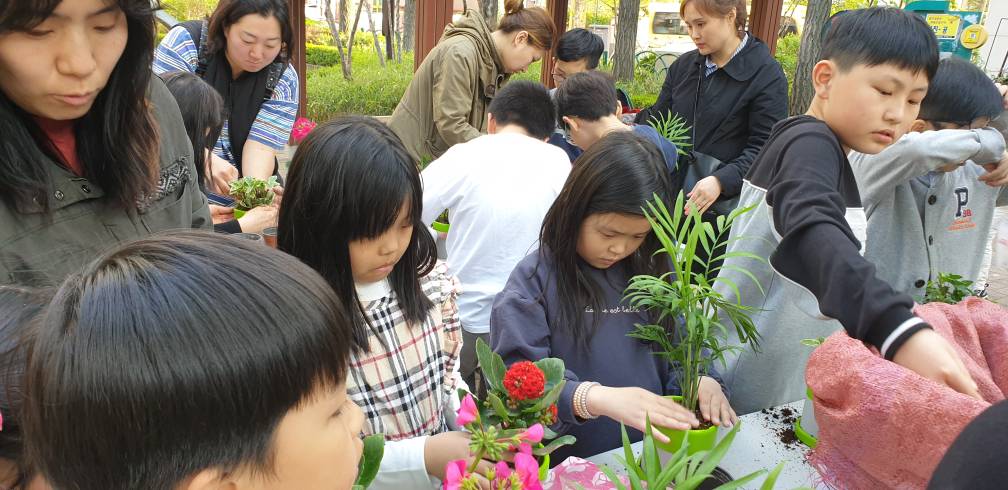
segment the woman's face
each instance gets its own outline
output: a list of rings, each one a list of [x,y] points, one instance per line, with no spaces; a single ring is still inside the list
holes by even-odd
[[[282,47],[282,30],[279,22],[276,17],[250,14],[242,17],[235,23],[225,28],[224,32],[226,40],[226,56],[232,68],[238,72],[258,72],[272,63],[279,53]]]
[[[501,59],[506,73],[516,73],[523,72],[533,63],[542,59],[546,54],[546,50],[538,47],[532,43],[527,31],[518,31],[501,52]]]
[[[55,120],[72,120],[84,116],[90,109],[99,93],[105,86],[125,48],[127,40],[127,24],[125,15],[114,2],[107,0],[67,0],[60,3],[49,16],[39,24],[24,31],[10,31],[0,35],[0,89],[20,108],[33,115]]]
[[[684,21],[687,25],[688,32],[700,53],[705,56],[721,51],[733,39],[738,39],[737,31],[734,25],[735,19],[734,12],[725,17],[710,14],[697,9],[694,2],[688,2],[684,10]]]

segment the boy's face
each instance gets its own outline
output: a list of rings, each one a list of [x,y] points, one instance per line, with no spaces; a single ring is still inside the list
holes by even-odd
[[[839,70],[834,62],[826,60],[816,64],[813,75],[818,101],[813,103],[812,113],[827,123],[836,134],[845,148],[867,154],[875,154],[883,150],[905,134],[917,117],[921,102],[927,93],[928,81],[924,72],[915,73],[891,64],[871,66],[857,64],[847,71]]]
[[[580,59],[572,61],[563,61],[554,57],[554,63],[552,71],[552,76],[556,87],[560,85],[569,77],[577,73],[588,71],[587,64],[587,59]]]
[[[235,490],[326,489],[350,489],[356,479],[358,463],[361,457],[363,446],[360,436],[364,419],[362,411],[347,395],[345,382],[338,387],[322,389],[284,416],[274,433],[273,462],[275,475],[265,478],[260,474],[238,476],[233,480]]]

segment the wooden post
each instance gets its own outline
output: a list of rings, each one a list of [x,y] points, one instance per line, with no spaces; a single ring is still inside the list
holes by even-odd
[[[560,36],[566,31],[568,14],[568,0],[548,0],[547,9],[551,16],[556,27],[557,37],[554,41],[554,44],[558,41]],[[541,82],[548,87],[553,88],[555,85],[551,75],[554,62],[555,45],[542,61]]]
[[[749,30],[757,37],[765,43],[766,43],[772,54],[775,52],[783,6],[783,0],[752,0],[751,12],[749,18]]]
[[[438,42],[444,31],[444,27],[451,22],[453,11],[453,0],[416,0],[415,32],[414,71],[418,68],[426,56]]]
[[[305,114],[307,99],[306,72],[307,68],[306,61],[305,45],[306,41],[305,20],[305,0],[288,0],[291,21],[293,30],[292,34],[292,45],[290,48],[291,57],[290,62],[294,67],[298,75],[299,83],[299,99],[297,117],[301,117]]]

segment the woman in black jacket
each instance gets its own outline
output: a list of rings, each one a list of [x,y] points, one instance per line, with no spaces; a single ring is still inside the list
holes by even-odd
[[[766,44],[745,30],[746,14],[746,0],[685,0],[680,7],[680,13],[698,49],[681,55],[670,67],[656,104],[638,114],[636,122],[654,124],[655,119],[678,115],[695,129],[692,150],[718,158],[722,163],[713,174],[698,181],[692,189],[685,189],[689,202],[705,213],[705,220],[716,218],[714,213],[706,211],[719,199],[730,199],[739,195],[743,178],[769,135],[773,126],[787,115],[787,81],[779,64],[770,53]]]

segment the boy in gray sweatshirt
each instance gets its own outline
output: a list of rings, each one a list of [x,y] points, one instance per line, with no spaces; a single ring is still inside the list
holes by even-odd
[[[949,58],[941,62],[910,131],[891,146],[874,155],[852,152],[848,157],[855,175],[868,222],[865,257],[877,267],[877,276],[891,284],[893,288],[923,302],[928,281],[937,279],[938,273],[952,273],[974,282],[979,277],[996,206],[1008,204],[1008,178],[1008,161],[1005,157],[1005,142],[1000,132],[987,124],[1003,110],[1004,101],[997,87],[978,67],[961,58]]]

